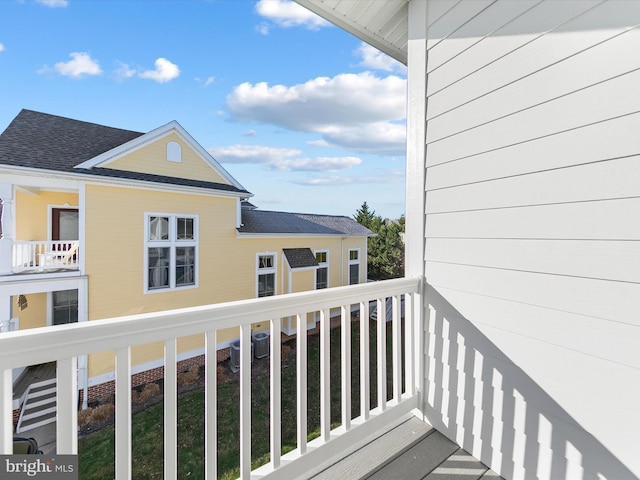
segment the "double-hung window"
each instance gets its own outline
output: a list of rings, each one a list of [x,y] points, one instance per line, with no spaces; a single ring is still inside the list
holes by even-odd
[[[55,291],[52,294],[53,307],[52,305],[52,325],[58,325],[78,322],[78,289],[73,290]]]
[[[257,256],[257,296],[262,297],[273,296],[276,292],[275,286],[276,284],[276,253],[259,253]]]
[[[318,266],[316,272],[316,278],[315,289],[323,289],[328,287],[328,252],[323,250],[324,251],[316,251],[315,255]]]
[[[145,285],[146,291],[152,291],[181,288],[197,285],[197,269],[198,217],[185,215],[146,214],[145,238],[145,258],[146,268]]]
[[[360,270],[359,249],[349,249],[349,260],[348,265],[349,269],[349,285],[356,284],[360,283]]]

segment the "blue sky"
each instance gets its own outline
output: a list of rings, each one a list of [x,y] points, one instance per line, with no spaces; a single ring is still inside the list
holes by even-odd
[[[404,213],[406,70],[402,65],[287,0],[0,0],[0,131],[24,108],[145,133],[175,119],[244,186],[255,195],[252,200],[260,209],[353,216],[363,201],[384,217],[395,218]]]

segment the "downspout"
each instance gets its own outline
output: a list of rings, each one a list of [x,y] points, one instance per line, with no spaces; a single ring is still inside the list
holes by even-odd
[[[345,280],[344,273],[345,269],[344,268],[344,257],[345,259],[344,252],[344,243],[345,237],[342,237],[341,240],[341,285],[344,286],[345,284],[344,278]]]

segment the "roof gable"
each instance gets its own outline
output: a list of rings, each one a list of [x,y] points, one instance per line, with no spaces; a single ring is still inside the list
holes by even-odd
[[[89,169],[102,168],[179,178],[198,180],[227,184],[243,190],[242,185],[234,178],[176,121],[172,121],[113,149],[105,152],[78,165],[77,168]],[[167,145],[171,142],[179,144],[181,152],[181,161],[177,162],[167,160]]]
[[[245,197],[252,195],[238,182],[175,121],[147,133],[130,131],[23,109],[0,135],[0,166],[82,175],[89,175],[106,179],[112,178],[127,182],[131,181],[170,185],[178,188],[187,187],[227,192]],[[201,167],[197,175],[188,175],[188,167],[177,177],[174,172],[132,167],[124,162],[120,165],[115,160],[151,144],[161,138],[171,138],[180,142],[192,162],[199,162]],[[161,157],[166,159],[166,150]]]

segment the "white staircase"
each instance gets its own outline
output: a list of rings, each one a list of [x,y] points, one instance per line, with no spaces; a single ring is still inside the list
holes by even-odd
[[[16,433],[21,433],[56,421],[56,379],[54,378],[31,384],[26,393],[26,398],[22,407],[16,429]]]

